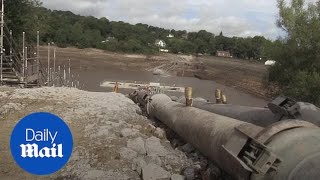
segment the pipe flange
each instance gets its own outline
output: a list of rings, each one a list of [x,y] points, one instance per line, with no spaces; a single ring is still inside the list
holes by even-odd
[[[298,128],[304,128],[302,127],[313,128],[317,128],[319,127],[309,122],[298,120],[283,120],[285,121],[280,121],[269,126],[265,128],[256,135],[255,140],[263,144],[266,144],[271,138],[277,134],[287,130]]]

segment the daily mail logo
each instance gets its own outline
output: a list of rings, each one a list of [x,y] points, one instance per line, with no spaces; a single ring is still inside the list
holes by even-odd
[[[73,141],[71,131],[65,122],[59,117],[49,113],[33,113],[20,120],[14,129],[11,136],[10,146],[12,155],[17,164],[23,169],[28,172],[35,175],[49,175],[61,169],[68,161],[72,153],[73,145]]]
[[[31,142],[35,141],[38,142],[51,142],[52,146],[50,147],[44,147],[40,149],[39,148],[38,144],[35,143],[31,144],[22,144],[20,145],[21,149],[21,156],[24,158],[28,157],[31,158],[35,157],[36,158],[40,157],[41,158],[47,157],[48,158],[57,158],[55,157],[63,158],[63,144],[58,144],[54,143],[56,138],[58,134],[58,132],[53,133],[48,129],[44,129],[44,131],[36,131],[32,129],[26,129],[26,142]]]

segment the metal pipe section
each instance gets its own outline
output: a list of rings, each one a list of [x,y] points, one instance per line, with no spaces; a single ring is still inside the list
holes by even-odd
[[[152,96],[151,101],[148,105],[148,115],[161,121],[169,127],[185,140],[190,143],[208,157],[219,165],[223,169],[238,179],[249,179],[250,173],[243,168],[239,162],[230,163],[227,159],[226,153],[223,148],[223,145],[227,143],[227,142],[235,131],[235,128],[241,125],[246,125],[248,128],[262,130],[262,128],[257,126],[219,115],[195,108],[186,106],[182,104],[174,102],[167,96],[162,94]]]
[[[226,104],[226,105],[207,102],[205,100],[197,99],[193,99],[193,107],[194,107],[214,113],[225,116],[237,119],[246,122],[254,124],[259,126],[264,127],[268,126],[281,120],[292,119],[302,119],[306,121],[310,122],[320,127],[320,109],[312,104],[308,103],[300,102],[296,103],[295,107],[298,114],[294,117],[287,116],[282,113],[276,113],[272,112],[269,108],[265,108],[253,107],[234,105]],[[184,104],[184,99],[181,99],[177,101]]]
[[[281,120],[281,116],[277,115],[273,113],[267,108],[251,107],[235,105],[219,104],[210,103],[201,101],[194,101],[193,106],[194,107],[214,113],[232,118],[238,119],[238,120],[254,124],[258,126],[265,127],[277,122]]]
[[[145,103],[137,102],[140,104],[146,104],[147,113],[150,117],[158,119],[168,126],[185,140],[191,144],[211,160],[236,179],[299,179],[307,177],[307,179],[318,179],[320,172],[318,170],[320,166],[320,129],[316,126],[307,122],[294,120],[286,121],[281,121],[265,128],[231,118],[212,113],[207,111],[192,107],[187,107],[181,103],[173,102],[167,95],[155,95],[150,98],[145,94],[134,93],[141,97],[133,98],[136,100],[142,100],[146,101]]]

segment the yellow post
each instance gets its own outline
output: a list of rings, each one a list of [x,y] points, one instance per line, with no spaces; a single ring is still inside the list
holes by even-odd
[[[216,102],[217,104],[221,104],[222,102],[222,91],[220,89],[216,89],[215,94]]]
[[[187,107],[191,107],[193,102],[192,95],[193,91],[192,93],[192,87],[186,87],[185,90],[186,105]]]
[[[119,88],[118,83],[117,81],[113,89],[113,92],[118,93],[119,93]]]
[[[227,104],[227,99],[226,95],[222,95],[222,102],[223,104]]]

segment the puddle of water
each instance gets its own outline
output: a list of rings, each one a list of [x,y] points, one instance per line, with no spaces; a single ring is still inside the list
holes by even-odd
[[[215,81],[201,80],[196,78],[190,77],[178,77],[174,76],[164,77],[154,75],[150,72],[143,71],[121,71],[118,69],[107,69],[103,71],[86,71],[80,72],[80,81],[85,84],[84,89],[90,91],[95,91],[104,92],[111,91],[111,88],[101,87],[99,85],[105,81],[136,82],[148,83],[150,82],[161,83],[161,85],[185,87],[189,86],[193,87],[194,97],[202,97],[211,101],[215,101],[214,97],[215,89],[218,88],[222,90],[226,94],[228,99],[228,103],[239,105],[264,107],[267,103],[265,100],[258,98],[230,87],[225,86],[214,82]],[[122,89],[119,91],[122,93],[128,93],[134,90]],[[171,93],[168,95],[174,95],[179,96],[183,94],[179,93]]]

